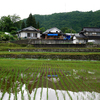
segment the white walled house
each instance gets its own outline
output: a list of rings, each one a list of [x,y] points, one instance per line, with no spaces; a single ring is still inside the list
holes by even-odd
[[[25,28],[19,31],[18,32],[18,36],[19,38],[23,38],[36,39],[40,39],[40,35],[41,31],[31,26],[26,28]]]
[[[77,39],[80,43],[80,40],[82,44],[83,43],[91,42],[95,44],[100,44],[100,28],[94,27],[85,27],[79,32],[79,36],[76,36]]]

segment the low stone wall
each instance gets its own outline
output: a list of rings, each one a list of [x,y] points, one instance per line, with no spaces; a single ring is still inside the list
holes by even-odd
[[[34,47],[63,47],[61,48],[66,47],[86,47],[86,44],[34,44]]]
[[[23,54],[18,54],[20,55],[16,54],[0,54],[0,58],[26,58],[39,59],[67,59],[80,60],[100,60],[100,54],[95,54],[81,55],[58,55],[54,54],[48,55],[50,54],[46,55],[38,54],[39,55],[33,54],[35,55]]]
[[[100,52],[100,49],[41,49],[38,48],[34,49],[8,49],[12,52]]]
[[[57,39],[26,39],[22,40],[12,41],[12,43],[23,44],[66,44],[74,42],[72,40],[68,40],[60,39],[61,40]]]

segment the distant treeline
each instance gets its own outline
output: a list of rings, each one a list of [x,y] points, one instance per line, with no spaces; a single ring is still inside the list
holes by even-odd
[[[80,30],[84,27],[100,27],[100,10],[93,12],[92,11],[86,12],[75,11],[66,13],[55,13],[51,15],[33,15],[35,18],[36,22],[39,22],[39,26],[40,28],[44,28],[45,30],[53,27],[56,27],[60,29],[67,27],[67,28],[75,30],[77,32],[82,31]],[[26,19],[24,19],[24,22],[26,22]]]

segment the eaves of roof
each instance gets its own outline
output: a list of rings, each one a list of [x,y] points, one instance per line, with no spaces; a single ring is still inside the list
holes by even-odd
[[[18,31],[18,33],[23,32],[40,32],[38,33],[42,32],[38,30],[22,30]]]
[[[84,27],[82,30],[82,31],[87,32],[100,32],[100,28],[92,27]]]

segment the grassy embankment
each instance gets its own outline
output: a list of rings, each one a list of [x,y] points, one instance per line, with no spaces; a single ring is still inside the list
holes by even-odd
[[[57,47],[52,47],[54,48],[48,47],[44,47],[40,48],[42,47],[35,48],[34,45],[32,45],[28,46],[24,44],[20,45],[12,43],[0,43],[0,51],[8,51],[10,49],[100,49],[100,48],[96,47],[86,48],[82,48],[76,47],[78,48],[73,47],[67,48],[69,47],[64,48],[66,47],[63,48],[59,47],[61,48]]]
[[[26,51],[22,52],[20,50],[16,52],[12,52],[8,50],[11,49],[9,50],[14,49],[16,49],[14,50],[19,49],[37,49],[35,50],[40,49],[48,49],[46,50],[51,49],[91,49],[89,48],[48,48],[50,47],[46,48],[38,48],[32,47],[34,46],[29,47],[25,45],[21,45],[10,43],[1,43],[0,46],[0,58],[32,58],[41,59],[39,58],[45,59],[49,59],[47,58],[52,59],[70,59],[85,60],[100,60],[100,52],[92,52],[94,51],[90,52],[24,52]],[[93,49],[100,49],[100,48],[90,48]]]

